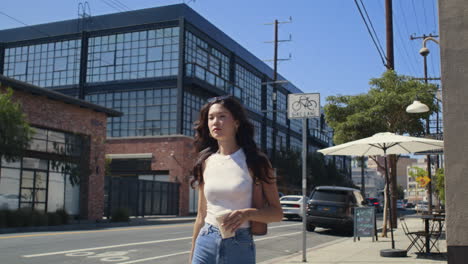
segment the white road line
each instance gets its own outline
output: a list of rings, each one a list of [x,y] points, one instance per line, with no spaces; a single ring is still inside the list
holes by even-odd
[[[298,226],[301,225],[301,226],[304,224],[300,223],[301,224],[297,223],[299,224],[290,224],[284,225],[274,226],[270,227],[269,225],[268,229],[272,229],[284,227]]]
[[[192,251],[184,251],[186,252],[181,252],[167,255],[154,257],[148,258],[125,262],[119,263],[117,264],[128,264],[142,262],[169,257],[174,256],[186,254],[188,254]],[[303,232],[293,232],[295,233],[290,233],[276,236],[263,238],[257,239],[255,239],[255,242],[260,241],[277,238],[279,237],[295,235],[302,233]],[[282,226],[277,226],[277,228],[280,227],[284,227],[284,225]]]
[[[279,235],[271,237],[267,237],[253,240],[256,241],[254,242],[261,241],[271,239],[277,238],[278,237],[289,236],[299,234],[303,233],[302,232],[302,231],[300,232],[289,233],[287,234]]]
[[[24,255],[23,257],[27,258],[47,256],[65,254],[84,251],[88,251],[106,249],[122,247],[134,246],[160,243],[177,241],[181,240],[192,239],[191,235],[190,237],[185,237],[172,239],[160,240],[149,241],[115,245],[99,247],[92,248],[88,248],[72,250],[55,252],[44,253],[28,255]],[[283,225],[271,227],[268,228],[270,229],[274,229],[278,228],[296,226],[301,225],[303,224],[286,224],[288,225]],[[288,234],[271,237],[263,238],[255,240],[256,241],[260,241],[273,238],[290,235],[297,233],[290,233]],[[302,232],[297,232],[300,233]]]
[[[167,255],[154,257],[142,259],[140,259],[132,261],[125,262],[119,263],[117,264],[129,264],[134,263],[143,262],[151,260],[159,259],[169,257],[180,255],[187,254],[188,254],[192,251],[183,251],[185,252],[181,252]]]
[[[124,244],[115,245],[91,248],[80,249],[64,251],[45,253],[29,255],[22,256],[26,258],[38,257],[54,255],[64,254],[83,251],[88,251],[104,249],[123,247],[150,244],[162,243],[166,242],[170,242],[189,239],[192,239],[192,236],[188,237],[185,237],[172,239],[160,240],[149,241]]]

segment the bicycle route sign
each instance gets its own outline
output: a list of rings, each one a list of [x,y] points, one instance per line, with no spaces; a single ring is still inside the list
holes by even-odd
[[[295,119],[316,117],[320,116],[320,93],[301,93],[297,94],[288,94],[288,119]]]

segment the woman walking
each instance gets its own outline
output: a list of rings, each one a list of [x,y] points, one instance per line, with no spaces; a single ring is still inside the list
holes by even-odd
[[[254,141],[254,127],[248,120],[244,107],[234,98],[229,96],[212,97],[202,108],[196,125],[195,146],[199,156],[198,160],[194,167],[194,178],[191,185],[196,184],[199,191],[198,212],[194,227],[190,260],[192,264],[246,264],[255,263],[255,247],[252,237],[250,226],[250,221],[267,223],[281,221],[283,214],[279,201],[278,192],[271,164],[265,154],[259,151]],[[262,184],[264,195],[268,205],[261,209],[252,208],[253,178],[258,179]],[[219,223],[215,217],[227,209],[229,213]],[[232,231],[234,236],[227,238],[222,238],[221,231]]]

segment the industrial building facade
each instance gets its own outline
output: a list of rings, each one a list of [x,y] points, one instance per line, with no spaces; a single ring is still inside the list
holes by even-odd
[[[255,128],[255,141],[274,160],[275,153],[284,150],[301,150],[301,120],[288,120],[286,112],[288,94],[303,92],[290,83],[273,84],[273,70],[185,4],[167,6],[65,21],[0,31],[0,74],[88,101],[124,113],[122,117],[109,117],[107,121],[106,155],[111,161],[112,176],[135,177],[141,180],[172,182],[179,184],[178,200],[179,204],[178,214],[185,215],[195,210],[196,194],[188,188],[188,180],[195,155],[192,151],[193,123],[197,118],[198,111],[208,98],[219,95],[230,94],[239,98],[248,110],[249,117]],[[309,151],[331,146],[332,132],[322,118],[309,120]],[[350,171],[350,159],[337,157],[336,165],[343,171]],[[278,75],[280,80],[286,80]]]

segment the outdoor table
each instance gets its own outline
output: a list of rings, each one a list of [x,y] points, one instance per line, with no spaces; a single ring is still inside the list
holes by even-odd
[[[436,222],[437,221],[439,225],[439,232],[442,232],[442,222],[445,221],[445,217],[441,215],[437,215],[430,214],[426,215],[422,215],[420,216],[424,221],[425,231],[424,229],[425,237],[425,243],[426,253],[430,254],[430,248],[431,250],[430,243],[431,237],[434,233],[434,228],[430,228],[430,221]],[[433,242],[435,243],[438,239],[438,238]]]

